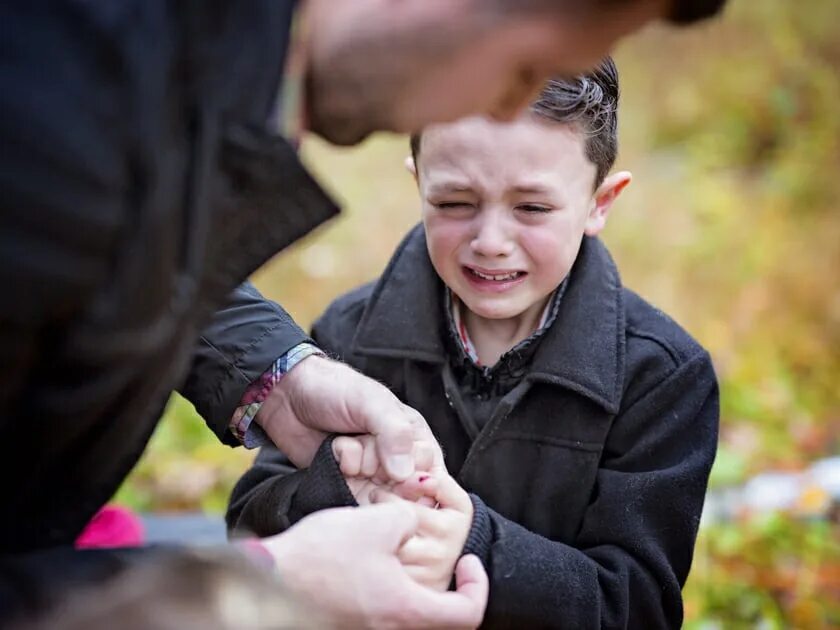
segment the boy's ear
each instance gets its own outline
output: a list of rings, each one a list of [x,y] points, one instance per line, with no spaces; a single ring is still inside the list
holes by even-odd
[[[606,177],[593,196],[593,203],[585,225],[585,234],[589,236],[597,236],[605,226],[613,203],[621,193],[632,180],[632,174],[627,171],[620,171]]]
[[[416,165],[415,161],[412,155],[410,155],[405,158],[404,166],[413,177],[417,182],[418,177]]]

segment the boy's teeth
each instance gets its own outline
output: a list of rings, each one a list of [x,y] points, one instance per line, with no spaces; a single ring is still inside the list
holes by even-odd
[[[502,281],[512,280],[516,278],[520,275],[520,272],[513,272],[505,274],[497,275],[493,275],[485,274],[473,269],[470,270],[477,276],[485,280]]]

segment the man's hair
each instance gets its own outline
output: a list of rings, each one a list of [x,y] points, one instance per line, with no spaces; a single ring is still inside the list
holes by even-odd
[[[617,127],[617,113],[619,98],[618,72],[615,63],[610,57],[605,57],[592,72],[568,79],[558,78],[548,80],[536,100],[530,104],[530,110],[540,117],[559,123],[576,126],[585,137],[585,155],[596,167],[595,187],[600,185],[614,164],[618,150]],[[422,132],[411,136],[411,150],[416,164],[421,146]]]
[[[549,12],[607,8],[638,1],[639,0],[586,0],[582,3],[578,0],[493,0],[500,10],[522,13],[537,11]],[[664,18],[676,24],[685,25],[709,18],[720,12],[727,0],[669,0]]]

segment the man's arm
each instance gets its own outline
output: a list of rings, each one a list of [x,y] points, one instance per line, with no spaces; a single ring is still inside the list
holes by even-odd
[[[489,508],[473,495],[475,514],[465,551],[479,555],[489,573],[493,593],[485,621],[491,627],[540,627],[544,625],[573,628],[629,627],[636,628],[677,628],[682,624],[683,612],[680,590],[688,575],[708,477],[715,453],[719,410],[717,385],[709,356],[704,353],[682,365],[633,406],[618,415],[610,432],[598,476],[596,491],[573,547],[533,533]]]
[[[251,283],[247,282],[234,290],[225,306],[218,311],[199,339],[187,379],[179,391],[196,406],[197,410],[221,441],[236,446],[240,441],[230,428],[232,418],[247,389],[261,378],[277,359],[301,344],[312,341],[281,306],[263,297]]]
[[[229,534],[237,537],[250,534],[266,536],[284,531],[304,516],[321,509],[356,505],[330,449],[323,449],[324,444],[331,445],[333,439],[327,438],[310,466],[300,469],[271,442],[262,447],[252,466],[238,481],[231,494],[226,517]],[[342,359],[347,356],[346,351],[352,340],[359,313],[348,315],[345,308],[338,306],[344,301],[340,298],[313,324],[312,337],[316,345],[331,357]],[[361,302],[353,310],[360,311]]]

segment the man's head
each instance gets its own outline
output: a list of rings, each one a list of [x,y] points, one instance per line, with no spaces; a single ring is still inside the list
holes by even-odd
[[[592,66],[622,36],[659,17],[687,23],[715,12],[724,0],[306,0],[304,22],[309,36],[307,72],[308,115],[311,129],[334,143],[349,144],[357,142],[374,130],[415,131],[432,122],[448,121],[477,112],[504,119],[513,117],[549,76],[569,76]]]
[[[547,82],[529,109],[510,122],[499,122],[483,116],[430,126],[412,140],[412,156],[406,162],[418,181],[430,257],[437,272],[473,314],[488,319],[508,319],[542,308],[548,296],[568,274],[576,258],[584,235],[596,236],[605,225],[612,203],[631,179],[628,172],[608,174],[615,160],[617,149],[618,74],[612,60],[606,58],[594,71],[573,79],[554,79]]]

